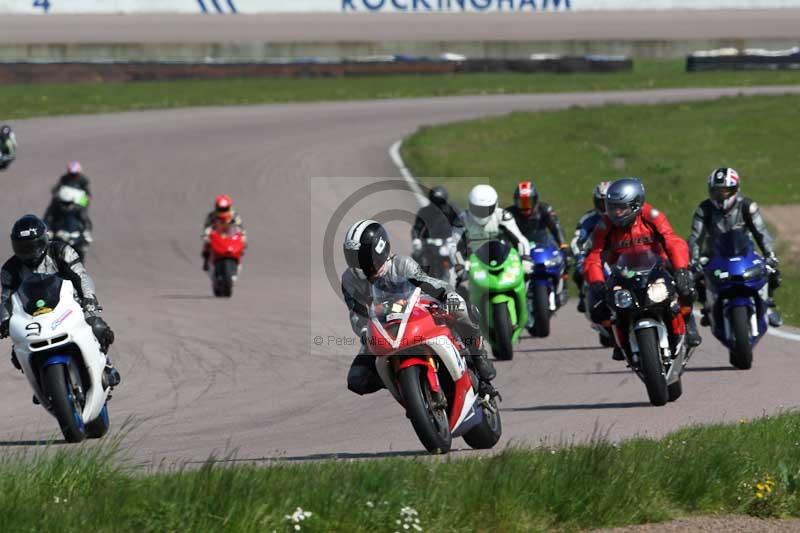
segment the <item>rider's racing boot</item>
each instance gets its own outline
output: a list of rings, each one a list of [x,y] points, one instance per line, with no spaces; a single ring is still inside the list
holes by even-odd
[[[18,370],[22,371],[21,365],[20,364],[16,356],[16,352],[12,349],[11,356],[11,362],[14,367]]]
[[[767,306],[772,309],[768,314],[768,322],[771,327],[781,327],[784,323],[782,318],[779,312],[777,311],[775,302],[771,297],[767,301]]]
[[[492,381],[496,376],[496,370],[493,364],[488,358],[484,345],[482,337],[478,337],[476,342],[468,347],[468,352],[474,368],[481,381]]]
[[[709,327],[711,323],[709,315],[710,311],[707,307],[702,307],[700,311],[701,313],[701,317],[700,324],[704,327]]]
[[[111,359],[107,357],[106,364],[104,368],[103,379],[104,388],[108,387],[112,388],[120,384],[121,380],[121,376],[119,372],[113,365]]]
[[[612,359],[616,361],[623,361],[626,359],[624,353],[620,347],[616,346],[615,346],[613,350]]]
[[[685,315],[686,337],[686,341],[688,346],[693,348],[698,346],[702,343],[702,338],[699,334],[697,329],[697,325],[694,317],[692,313]]]

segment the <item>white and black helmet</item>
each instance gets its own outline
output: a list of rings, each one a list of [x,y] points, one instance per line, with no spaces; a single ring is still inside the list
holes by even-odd
[[[614,225],[619,226],[628,226],[632,224],[643,207],[645,199],[645,190],[643,185],[638,178],[629,177],[616,180],[609,185],[606,195],[606,214]]]
[[[602,214],[605,213],[605,202],[608,189],[611,183],[610,181],[602,181],[594,188],[593,195],[593,200],[594,206],[597,212]]]
[[[391,249],[387,231],[381,224],[374,220],[364,219],[351,225],[346,234],[343,245],[343,250],[347,264],[359,277],[366,278],[374,277],[387,262]]]
[[[469,211],[479,225],[483,225],[487,223],[496,210],[498,202],[498,195],[495,189],[489,185],[482,184],[473,187],[468,196]]]
[[[714,205],[718,208],[727,211],[735,204],[740,185],[740,177],[735,169],[727,167],[722,167],[714,170],[708,177],[708,183],[709,197]]]

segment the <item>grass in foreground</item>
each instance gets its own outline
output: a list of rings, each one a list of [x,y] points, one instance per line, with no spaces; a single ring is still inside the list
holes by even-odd
[[[567,448],[509,449],[494,457],[450,459],[393,459],[256,466],[213,466],[148,475],[119,468],[115,452],[91,447],[60,447],[56,452],[25,460],[6,454],[0,461],[0,513],[6,531],[244,531],[437,531],[525,531],[551,529],[567,530],[660,521],[687,514],[744,513],[760,516],[800,516],[800,414],[785,414],[735,425],[689,428],[657,441],[640,439],[618,444],[601,441]]]
[[[800,72],[725,72],[685,73],[683,60],[642,60],[636,60],[633,72],[612,74],[493,74],[433,75],[300,79],[236,79],[220,81],[192,81],[59,84],[35,84],[0,86],[0,114],[4,120],[39,116],[198,106],[393,98],[487,94],[496,94],[692,87],[771,85],[800,83]]]
[[[717,101],[653,106],[615,106],[544,113],[517,113],[506,116],[422,129],[404,143],[403,154],[407,165],[416,176],[438,176],[424,181],[428,186],[438,182],[450,187],[452,197],[465,204],[467,190],[481,179],[465,179],[460,176],[487,177],[498,190],[505,205],[510,204],[516,182],[531,178],[539,187],[541,199],[556,206],[565,230],[571,233],[579,216],[591,206],[591,190],[599,181],[633,174],[644,179],[648,200],[668,215],[674,227],[682,236],[688,236],[692,215],[699,202],[707,197],[706,177],[714,167],[731,165],[743,175],[742,192],[763,204],[800,204],[800,168],[797,164],[797,125],[800,121],[800,96],[775,97],[729,98]],[[776,294],[787,321],[800,325],[800,266],[783,265],[784,285]]]

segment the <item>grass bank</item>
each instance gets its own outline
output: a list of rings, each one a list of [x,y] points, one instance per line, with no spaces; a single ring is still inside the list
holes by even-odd
[[[688,514],[745,513],[760,516],[800,516],[800,414],[786,414],[728,426],[711,426],[681,430],[661,440],[634,440],[619,444],[604,442],[554,449],[509,449],[494,457],[459,459],[383,459],[367,461],[276,464],[269,466],[213,466],[148,475],[120,467],[114,450],[62,446],[54,452],[23,460],[12,454],[0,459],[0,507],[5,531],[176,531],[352,531],[356,532],[429,531],[526,531],[548,529],[566,530],[661,521]]]
[[[403,145],[404,160],[416,176],[437,176],[423,181],[427,184],[442,183],[450,187],[454,198],[464,203],[469,188],[481,180],[462,178],[466,176],[487,177],[500,193],[503,202],[510,204],[515,183],[523,179],[532,179],[539,188],[542,199],[556,207],[566,231],[571,232],[579,216],[591,206],[591,190],[598,181],[629,175],[641,176],[646,186],[648,200],[667,213],[677,232],[688,237],[692,214],[699,202],[707,197],[706,176],[717,166],[733,166],[743,175],[742,192],[763,204],[800,204],[800,168],[796,164],[798,151],[795,140],[800,113],[800,96],[728,98],[719,101],[651,106],[614,106],[541,113],[517,113],[506,116],[421,129]],[[784,286],[776,295],[788,321],[800,325],[800,269],[796,264],[784,267]]]
[[[800,84],[800,72],[721,72],[685,73],[683,60],[636,60],[633,71],[626,73],[599,74],[467,74],[441,76],[399,76],[308,79],[236,79],[220,81],[186,81],[111,83],[43,84],[0,86],[0,109],[3,120],[39,116],[198,106],[393,98],[487,94],[496,94],[696,87]]]

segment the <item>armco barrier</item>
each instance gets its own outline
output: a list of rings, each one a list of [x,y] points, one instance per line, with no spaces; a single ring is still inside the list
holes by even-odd
[[[299,12],[341,12],[348,13],[371,12],[404,12],[415,13],[438,12],[543,12],[609,10],[719,9],[751,9],[800,8],[800,0],[3,0],[0,4],[0,13],[16,13],[20,14],[47,13],[77,14],[84,13],[196,13],[219,14]]]
[[[631,59],[616,57],[572,57],[518,60],[462,60],[454,61],[429,58],[396,57],[383,59],[338,61],[326,61],[314,60],[283,62],[250,62],[246,63],[228,62],[201,63],[163,62],[26,62],[0,63],[0,84],[45,83],[99,81],[129,81],[287,77],[329,77],[371,75],[428,74],[450,74],[470,72],[603,72],[632,70]]]

